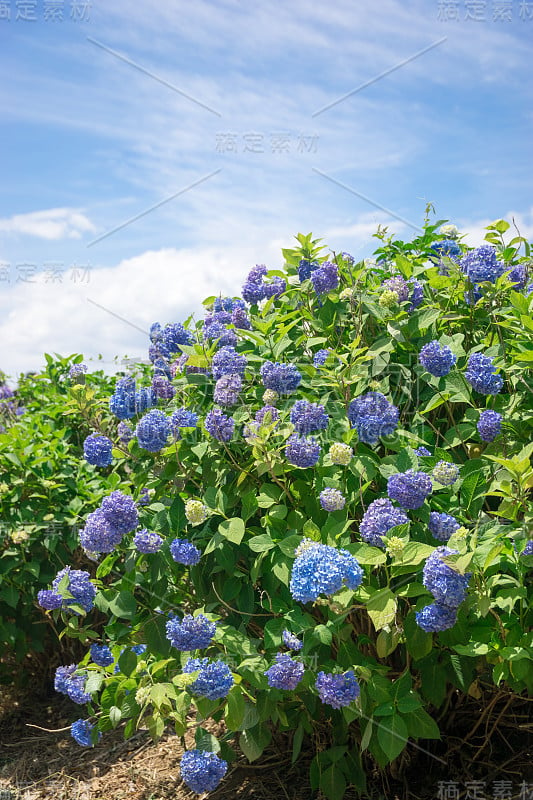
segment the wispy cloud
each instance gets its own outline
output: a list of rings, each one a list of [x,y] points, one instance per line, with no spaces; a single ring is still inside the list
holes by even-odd
[[[0,219],[0,232],[11,234],[16,234],[36,237],[47,240],[80,239],[84,233],[94,233],[96,228],[86,215],[76,209],[62,208],[45,210],[16,215],[9,218]]]

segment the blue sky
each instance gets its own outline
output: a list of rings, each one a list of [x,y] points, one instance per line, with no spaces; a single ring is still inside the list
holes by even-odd
[[[533,2],[398,0],[340,0],[312,5],[305,0],[246,2],[242,0],[144,1],[137,6],[124,0],[77,2],[70,0],[8,0],[0,5],[1,122],[0,251],[0,368],[13,375],[42,365],[42,352],[101,354],[109,370],[114,356],[145,356],[150,322],[179,321],[200,310],[203,297],[217,292],[237,294],[248,269],[256,263],[280,267],[281,251],[298,231],[312,231],[336,250],[348,250],[360,259],[376,247],[371,233],[382,223],[406,237],[422,222],[426,201],[434,203],[439,218],[451,219],[478,244],[484,223],[513,214],[524,236],[533,234],[532,71]]]

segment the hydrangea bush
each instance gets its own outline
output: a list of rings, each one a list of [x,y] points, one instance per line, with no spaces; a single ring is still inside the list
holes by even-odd
[[[89,695],[85,725],[78,719],[72,734],[79,744],[92,744],[121,724],[126,739],[142,726],[157,740],[169,724],[179,735],[194,727],[196,747],[184,753],[181,778],[196,793],[215,789],[240,751],[251,761],[259,758],[276,730],[290,736],[294,761],[329,721],[330,747],[318,747],[311,764],[311,785],[333,800],[340,800],[350,784],[364,792],[366,768],[385,767],[413,742],[440,738],[436,717],[450,686],[466,694],[481,678],[516,694],[533,689],[526,574],[531,567],[532,402],[533,298],[515,276],[529,269],[529,244],[519,236],[503,241],[509,225],[501,220],[488,227],[487,246],[469,251],[453,226],[426,225],[421,236],[405,244],[381,231],[373,263],[357,262],[348,254],[325,253],[320,241],[299,234],[296,248],[284,250],[284,271],[256,265],[245,278],[241,298],[209,297],[203,322],[152,326],[149,352],[154,377],[163,375],[173,391],[155,391],[122,377],[107,401],[116,421],[104,434],[123,444],[116,463],[128,466],[132,486],[121,494],[111,481],[107,497],[89,513],[80,541],[88,556],[95,606],[108,622],[93,631],[86,593],[71,591],[68,572],[55,578],[42,610],[87,647],[80,664],[60,668],[58,683],[79,701]],[[226,732],[217,740],[201,726],[208,717],[224,721]],[[131,418],[127,444],[118,423]],[[149,502],[135,503],[142,489]]]

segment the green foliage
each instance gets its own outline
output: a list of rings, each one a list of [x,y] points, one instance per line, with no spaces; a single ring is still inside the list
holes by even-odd
[[[152,502],[142,510],[141,525],[164,536],[165,544],[159,552],[142,556],[127,541],[92,569],[100,583],[96,606],[108,618],[103,630],[119,669],[89,667],[104,678],[92,707],[102,709],[97,726],[102,732],[125,722],[125,738],[144,725],[157,741],[168,723],[180,734],[209,717],[226,722],[227,732],[219,743],[197,726],[197,745],[232,760],[237,746],[251,762],[261,757],[275,729],[293,733],[293,761],[305,742],[327,721],[331,746],[316,753],[311,766],[311,786],[338,800],[350,785],[365,791],[364,758],[384,767],[398,757],[410,741],[439,739],[441,733],[432,713],[442,707],[450,686],[466,693],[479,678],[518,693],[532,689],[531,617],[526,576],[533,559],[521,555],[533,521],[531,506],[533,405],[531,377],[524,368],[533,358],[533,299],[515,290],[507,278],[485,285],[479,302],[467,305],[468,280],[453,260],[445,257],[440,271],[431,247],[440,224],[427,221],[422,235],[409,242],[394,240],[381,228],[373,265],[332,254],[340,275],[340,287],[317,299],[311,280],[298,281],[300,259],[325,261],[320,240],[298,234],[298,247],[285,251],[287,291],[252,308],[252,330],[239,329],[238,351],[248,358],[234,436],[227,444],[211,438],[203,427],[187,433],[156,455],[130,442],[127,468],[135,492],[145,485],[153,490]],[[459,552],[446,561],[451,570],[470,575],[468,595],[452,628],[433,634],[421,630],[416,614],[433,601],[423,582],[423,565],[439,543],[427,529],[430,510],[452,514],[461,525],[448,544]],[[410,522],[388,531],[382,548],[361,541],[358,527],[369,503],[386,495],[389,476],[412,469],[430,472],[440,459],[460,466],[460,478],[451,486],[436,485],[423,506],[408,513]],[[183,667],[188,656],[171,647],[164,630],[169,613],[200,612],[219,623],[212,646],[196,655],[222,658],[231,668],[236,682],[226,698],[211,701],[195,695]],[[362,585],[304,605],[295,601],[289,588],[296,550],[303,537],[351,552],[365,571]],[[288,414],[296,398],[323,403],[330,417],[327,430],[317,435],[323,451],[315,468],[299,469],[284,457],[285,442],[294,429]],[[359,441],[346,416],[349,402],[370,390],[381,392],[400,409],[397,431],[372,446]],[[296,364],[303,378],[295,395],[277,400],[280,422],[266,418],[253,437],[241,435],[264,401],[259,367],[267,360]],[[281,647],[284,628],[303,639],[304,678],[293,692],[269,687],[265,672]],[[212,407],[213,378],[181,371],[173,380],[177,396],[162,406],[168,412],[185,405],[203,417]],[[317,672],[342,672],[354,670],[360,686],[359,699],[338,710],[320,701],[315,688]],[[505,380],[502,392],[488,397],[475,393],[463,376],[469,354],[479,351],[493,357]],[[380,282],[393,274],[424,281],[424,301],[413,310],[408,301],[380,306]],[[446,377],[432,377],[419,363],[420,347],[433,340],[449,346],[457,357],[456,365]],[[505,244],[506,222],[490,226],[487,237],[510,268],[529,256],[529,245],[518,237]],[[84,514],[92,497],[96,506],[99,488],[64,481],[69,490],[68,505],[48,503],[49,514]],[[172,561],[167,546],[176,537],[190,539],[203,552],[199,563],[189,569]],[[502,434],[491,443],[481,442],[475,426],[481,409],[491,408],[503,414]],[[343,509],[327,514],[317,499],[325,487],[340,489],[347,501]],[[183,504],[192,497],[208,507],[207,519],[196,527],[187,523]],[[199,343],[183,348],[195,367],[209,364],[215,350]],[[327,449],[333,441],[353,447],[353,458],[344,466],[334,463]],[[88,618],[74,619],[66,634],[91,638]],[[323,367],[313,366],[313,354],[326,346],[331,352]],[[130,646],[143,641],[148,651],[138,658]],[[108,492],[118,485],[114,471],[106,477]],[[432,454],[418,457],[414,450],[423,444]],[[190,723],[190,706],[196,709],[197,723]]]

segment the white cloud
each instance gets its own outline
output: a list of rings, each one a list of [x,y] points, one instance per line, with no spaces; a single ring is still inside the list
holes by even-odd
[[[28,235],[48,240],[73,239],[79,239],[85,233],[93,233],[96,229],[91,221],[79,210],[67,208],[56,208],[46,210],[17,215],[7,218],[0,219],[0,232],[11,234],[17,234]]]

